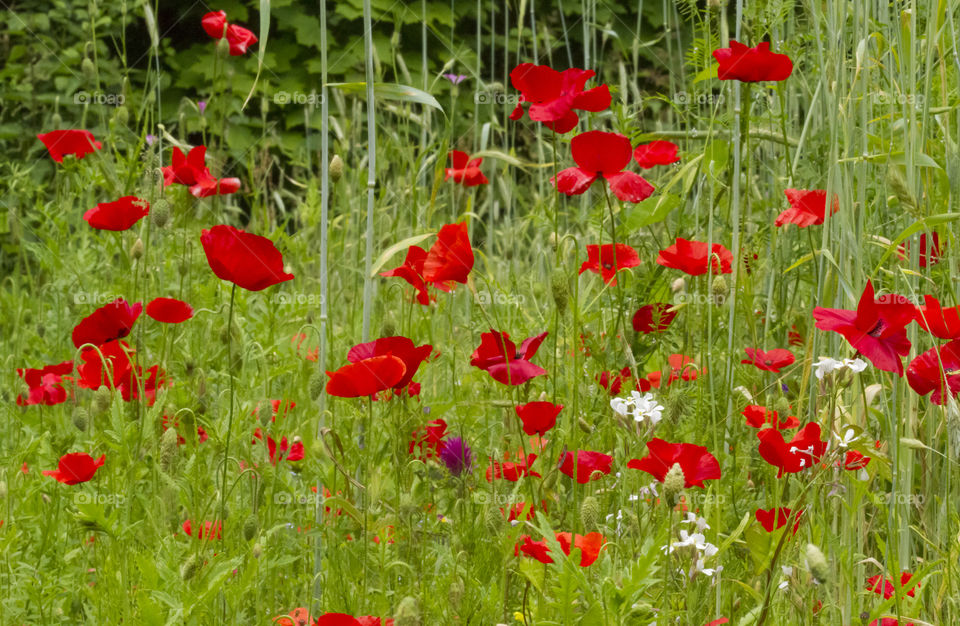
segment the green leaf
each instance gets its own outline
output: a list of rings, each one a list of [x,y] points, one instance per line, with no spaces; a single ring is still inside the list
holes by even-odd
[[[661,194],[661,195],[649,198],[635,205],[628,210],[624,223],[628,233],[643,227],[663,221],[669,214],[673,210],[680,205],[680,198],[671,194]]]
[[[417,103],[435,108],[444,113],[442,106],[431,94],[416,88],[404,85],[392,83],[374,83],[374,96],[383,99]],[[329,87],[336,88],[349,95],[363,95],[366,91],[366,82],[354,82],[352,83],[329,83]]]
[[[260,31],[258,45],[258,65],[257,72],[250,90],[240,110],[244,110],[252,97],[259,79],[263,66],[263,61],[266,50],[270,24],[271,0],[260,0]]]

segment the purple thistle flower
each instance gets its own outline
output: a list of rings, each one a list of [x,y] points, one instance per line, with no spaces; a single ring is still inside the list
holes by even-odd
[[[145,137],[146,144],[151,147],[156,140],[155,136],[151,134],[147,134]]]
[[[449,81],[454,85],[458,85],[468,77],[466,75],[462,75],[450,73],[447,73],[442,76]]]
[[[472,452],[470,448],[461,437],[453,437],[443,442],[439,454],[440,459],[447,467],[451,474],[458,476],[464,472],[470,470],[472,466]]]
[[[207,105],[207,101],[200,101],[198,102],[197,103],[197,107],[199,111],[200,114],[203,115],[205,111]]]

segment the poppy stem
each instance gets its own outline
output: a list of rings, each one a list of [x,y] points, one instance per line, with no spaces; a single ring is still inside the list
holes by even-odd
[[[228,313],[227,338],[229,389],[229,405],[227,434],[225,442],[220,492],[220,505],[219,520],[223,521],[225,509],[227,472],[230,445],[234,412],[235,384],[234,384],[232,340],[232,323],[237,285],[232,282],[229,308]],[[220,538],[222,542],[225,534],[221,532]]]

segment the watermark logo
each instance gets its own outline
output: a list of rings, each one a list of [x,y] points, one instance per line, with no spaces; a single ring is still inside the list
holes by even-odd
[[[502,305],[510,305],[519,306],[524,304],[526,297],[521,294],[509,294],[501,292],[495,292],[491,293],[486,291],[478,291],[475,296],[474,300],[476,304],[485,305],[491,304]]]
[[[524,502],[524,498],[519,494],[506,493],[502,494],[495,494],[484,491],[479,491],[472,494],[473,503],[484,505],[488,504],[502,506],[510,506]]]
[[[312,91],[308,93],[296,91],[293,92],[279,91],[273,95],[273,103],[278,106],[293,105],[299,105],[303,106],[310,105],[319,105],[323,103],[323,94]]]
[[[279,492],[274,494],[274,504],[284,506],[292,505],[297,506],[316,506],[322,503],[322,498],[317,494],[310,493],[306,494],[293,494],[285,492]]]
[[[73,298],[74,304],[81,305],[92,305],[101,306],[114,301],[123,296],[106,292],[84,292],[73,292]]]
[[[519,94],[494,93],[483,91],[476,91],[474,94],[474,104],[481,104],[516,105],[519,103]]]
[[[126,97],[122,94],[114,94],[112,93],[80,91],[75,93],[73,98],[74,104],[81,105],[87,105],[92,104],[110,106],[123,106]]]
[[[279,291],[271,296],[270,303],[276,305],[293,305],[320,306],[323,302],[323,294],[301,292]]]
[[[122,506],[126,500],[125,495],[113,493],[90,493],[82,491],[74,494],[73,501],[74,505],[88,505],[90,504]]]

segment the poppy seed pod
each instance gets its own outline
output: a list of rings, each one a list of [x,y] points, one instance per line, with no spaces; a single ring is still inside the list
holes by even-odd
[[[101,385],[97,390],[94,395],[93,407],[96,414],[100,414],[107,410],[112,405],[112,391],[105,385]]]
[[[315,400],[318,400],[324,389],[326,382],[325,378],[321,372],[317,371],[310,377],[308,387],[310,397]]]
[[[827,581],[829,576],[829,568],[826,558],[820,549],[815,544],[807,544],[806,549],[806,557],[809,571],[815,580],[819,583],[823,583]]]
[[[328,173],[331,182],[335,183],[339,181],[343,174],[344,170],[344,164],[342,158],[338,155],[335,154],[331,159],[329,164]]]
[[[600,507],[599,502],[595,496],[587,496],[581,503],[580,513],[581,521],[586,532],[591,532],[597,529],[600,516]]]
[[[554,272],[551,278],[551,285],[552,295],[559,315],[563,315],[566,311],[569,295],[569,285],[565,276],[560,272]]]

